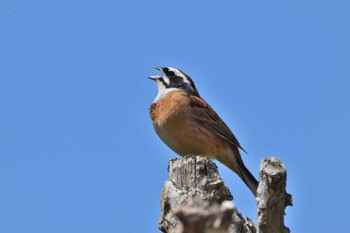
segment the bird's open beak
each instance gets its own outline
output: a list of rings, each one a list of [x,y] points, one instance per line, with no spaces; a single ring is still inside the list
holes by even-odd
[[[153,68],[160,71],[161,73],[163,70],[163,68],[162,67],[154,66]]]
[[[155,76],[149,76],[148,78],[155,81],[158,79],[163,78],[161,76],[157,75]]]
[[[156,75],[154,76],[149,76],[148,78],[155,81],[158,79],[162,78],[162,76]],[[163,68],[162,67],[158,67],[157,66],[153,67],[153,68],[161,72],[163,72]]]

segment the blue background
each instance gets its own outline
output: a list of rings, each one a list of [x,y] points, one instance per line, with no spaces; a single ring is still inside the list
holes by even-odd
[[[157,94],[156,85],[145,77],[159,73],[152,66],[171,66],[180,68],[193,78],[202,97],[208,101],[230,127],[250,155],[244,157],[246,165],[257,178],[261,158],[273,154],[285,162],[288,172],[288,191],[294,196],[294,207],[286,209],[286,224],[294,232],[343,232],[349,220],[349,167],[350,70],[349,1],[312,0],[308,1],[182,1],[121,1],[1,0],[0,8],[0,233],[7,233],[144,232],[158,232],[159,203],[162,186],[167,177],[167,162],[177,156],[164,145],[154,133],[148,113],[148,107]],[[256,219],[255,202],[250,192],[234,173],[219,164],[221,175],[235,197],[234,201],[243,215]]]

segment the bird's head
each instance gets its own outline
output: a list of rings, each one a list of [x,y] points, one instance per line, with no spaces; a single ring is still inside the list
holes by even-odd
[[[170,67],[153,67],[158,70],[162,73],[161,77],[160,75],[154,76],[149,76],[149,79],[154,80],[156,83],[158,87],[158,94],[154,102],[156,102],[165,97],[169,92],[176,91],[180,91],[185,92],[189,94],[194,95],[199,97],[199,94],[192,79],[185,73],[178,69]]]

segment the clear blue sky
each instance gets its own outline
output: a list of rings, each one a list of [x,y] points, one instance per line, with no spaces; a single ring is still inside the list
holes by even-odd
[[[288,191],[294,196],[294,207],[287,209],[286,224],[294,232],[342,232],[350,218],[348,198],[349,191],[350,73],[350,22],[350,1],[239,1],[235,0],[225,1],[123,1],[1,0],[0,9],[0,233],[73,233],[158,232],[159,203],[162,186],[167,177],[167,161],[177,156],[164,145],[154,133],[148,113],[148,107],[156,95],[156,85],[145,77],[157,74],[151,67],[156,65],[177,67],[188,73],[194,80],[200,93],[227,123],[250,155],[244,157],[247,166],[257,177],[261,158],[273,154],[284,162],[288,170]],[[236,205],[244,215],[256,219],[255,203],[250,192],[235,174],[219,164],[221,175],[234,195]]]

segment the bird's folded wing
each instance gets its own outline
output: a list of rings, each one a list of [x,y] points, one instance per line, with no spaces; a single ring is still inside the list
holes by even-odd
[[[232,132],[228,127],[218,115],[211,107],[210,105],[205,102],[202,98],[191,95],[188,95],[190,106],[192,109],[193,116],[195,121],[202,126],[206,127],[210,131],[219,137],[227,141],[231,144],[239,148],[247,153],[242,147]]]

